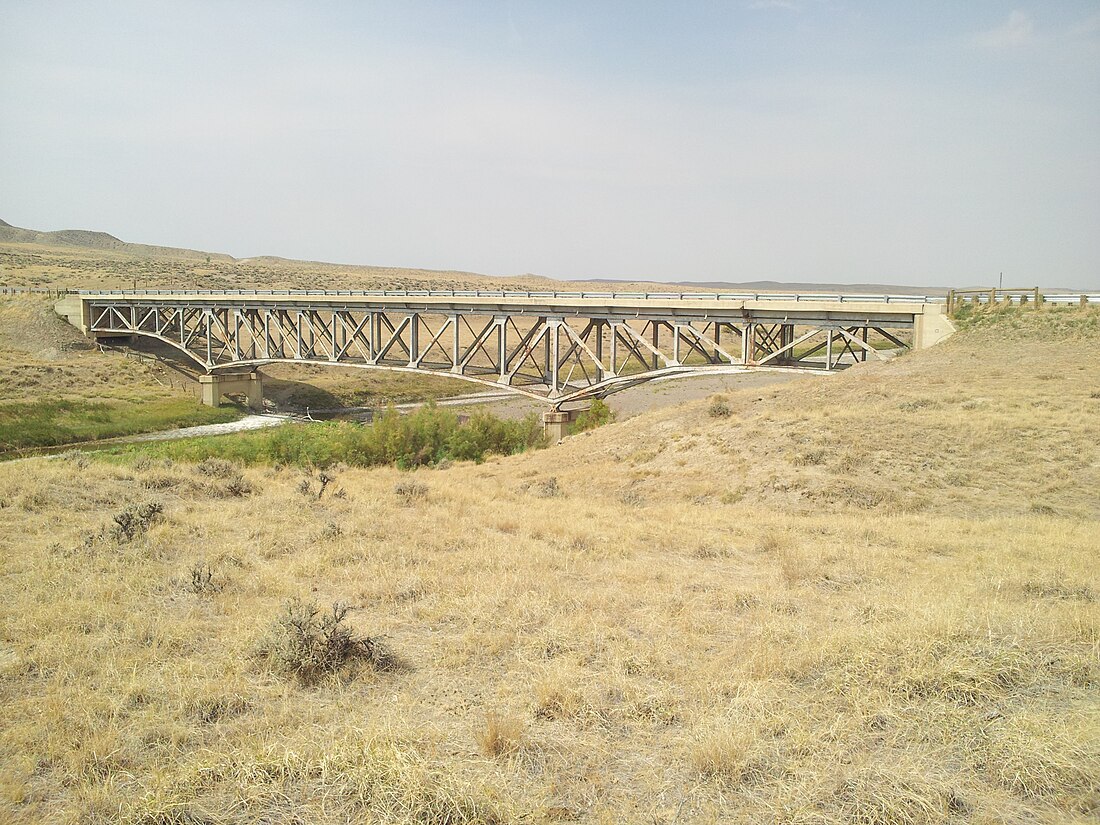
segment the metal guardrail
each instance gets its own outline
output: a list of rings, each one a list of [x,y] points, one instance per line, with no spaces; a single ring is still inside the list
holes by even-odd
[[[1042,295],[1043,302],[1053,304],[1100,304],[1100,293],[1078,293],[1076,294],[1064,294]]]
[[[1044,303],[1058,305],[1079,305],[1100,304],[1100,293],[1043,293],[1037,286],[1028,288],[1006,289],[995,288],[983,289],[949,290],[945,300],[948,313],[952,313],[963,305],[970,304],[986,305],[1004,303],[1022,305]]]
[[[951,296],[924,295],[813,293],[658,292],[523,291],[486,290],[279,290],[243,289],[227,290],[154,288],[134,290],[61,289],[38,287],[0,287],[0,295],[25,294],[40,294],[57,297],[68,295],[168,295],[282,296],[414,298],[418,297],[489,298],[639,300],[693,300],[814,301],[893,303],[924,303],[935,304],[971,302],[982,304],[1003,302],[1022,303],[1034,300],[1035,288],[1018,290],[951,290]],[[1064,293],[1040,293],[1041,302],[1052,304],[1100,304],[1100,292]]]
[[[198,295],[263,296],[414,298],[427,297],[525,299],[674,300],[827,301],[846,303],[863,302],[886,303],[944,303],[944,296],[908,295],[884,295],[820,293],[627,292],[462,290],[264,290],[147,289],[143,290],[70,290],[76,295]]]

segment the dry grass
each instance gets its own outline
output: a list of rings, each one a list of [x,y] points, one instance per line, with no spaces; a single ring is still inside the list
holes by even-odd
[[[16,822],[539,822],[1024,823],[1087,822],[1100,812],[1100,532],[1097,528],[1097,335],[1079,323],[1076,339],[1062,343],[1037,324],[994,347],[980,328],[934,350],[835,377],[728,397],[732,416],[712,418],[703,403],[614,424],[546,451],[441,470],[340,470],[341,497],[298,493],[301,473],[273,468],[243,470],[251,496],[221,495],[221,466],[38,460],[0,469],[0,820]],[[379,638],[402,656],[401,669],[358,668],[302,685],[255,651],[288,600],[303,595],[320,605],[344,603],[353,637]],[[85,540],[111,528],[112,516],[150,499],[152,487],[164,512],[128,541]],[[1039,350],[1054,380],[1012,380],[1036,369]],[[211,571],[215,587],[190,587],[195,569]],[[410,479],[431,490],[425,497],[396,492]],[[624,489],[644,491],[636,506],[623,506]],[[819,462],[795,461],[809,449],[823,450]]]
[[[459,271],[442,271],[392,267],[358,266],[289,260],[269,257],[234,260],[222,255],[204,256],[182,250],[161,249],[158,255],[149,254],[147,250],[103,249],[0,242],[0,286],[38,286],[115,289],[139,287],[223,289],[249,288],[270,289],[457,289],[510,290],[570,289],[607,290],[606,282],[574,282],[566,288],[560,281],[530,274],[507,277],[493,277]],[[654,291],[654,284],[619,283],[615,287],[627,291],[637,289]],[[678,292],[690,287],[675,287]]]

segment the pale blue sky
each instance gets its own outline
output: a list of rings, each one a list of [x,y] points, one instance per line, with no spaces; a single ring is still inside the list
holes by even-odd
[[[93,228],[133,241],[253,255],[548,276],[712,280],[870,281],[935,285],[990,283],[1004,270],[1006,284],[1100,288],[1100,2],[847,2],[843,0],[754,0],[702,3],[395,2],[379,3],[0,2],[0,219],[36,229]]]

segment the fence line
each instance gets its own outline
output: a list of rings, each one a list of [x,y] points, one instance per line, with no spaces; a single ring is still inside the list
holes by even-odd
[[[1083,307],[1093,304],[1100,304],[1100,293],[1043,293],[1038,286],[1027,288],[1005,289],[994,288],[982,289],[950,290],[946,297],[946,309],[949,314],[954,313],[964,304],[987,305],[1006,303],[1024,305],[1029,303],[1035,306],[1045,303],[1063,305],[1077,304]]]

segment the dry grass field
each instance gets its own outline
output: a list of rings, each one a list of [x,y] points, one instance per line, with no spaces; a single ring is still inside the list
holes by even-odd
[[[1096,821],[1100,804],[1100,312],[1044,310],[976,320],[943,346],[890,361],[643,415],[520,456],[407,473],[389,469],[316,471],[74,457],[0,465],[0,821],[78,823],[729,823],[1052,823]]]
[[[49,286],[55,288],[131,289],[136,283],[140,288],[263,289],[479,289],[483,290],[514,289],[609,289],[606,283],[563,282],[529,274],[512,277],[493,277],[465,272],[296,261],[272,257],[242,259],[157,247],[158,255],[120,249],[107,249],[6,242],[0,237],[0,286]],[[653,283],[641,285],[616,281],[616,290],[654,289]]]

